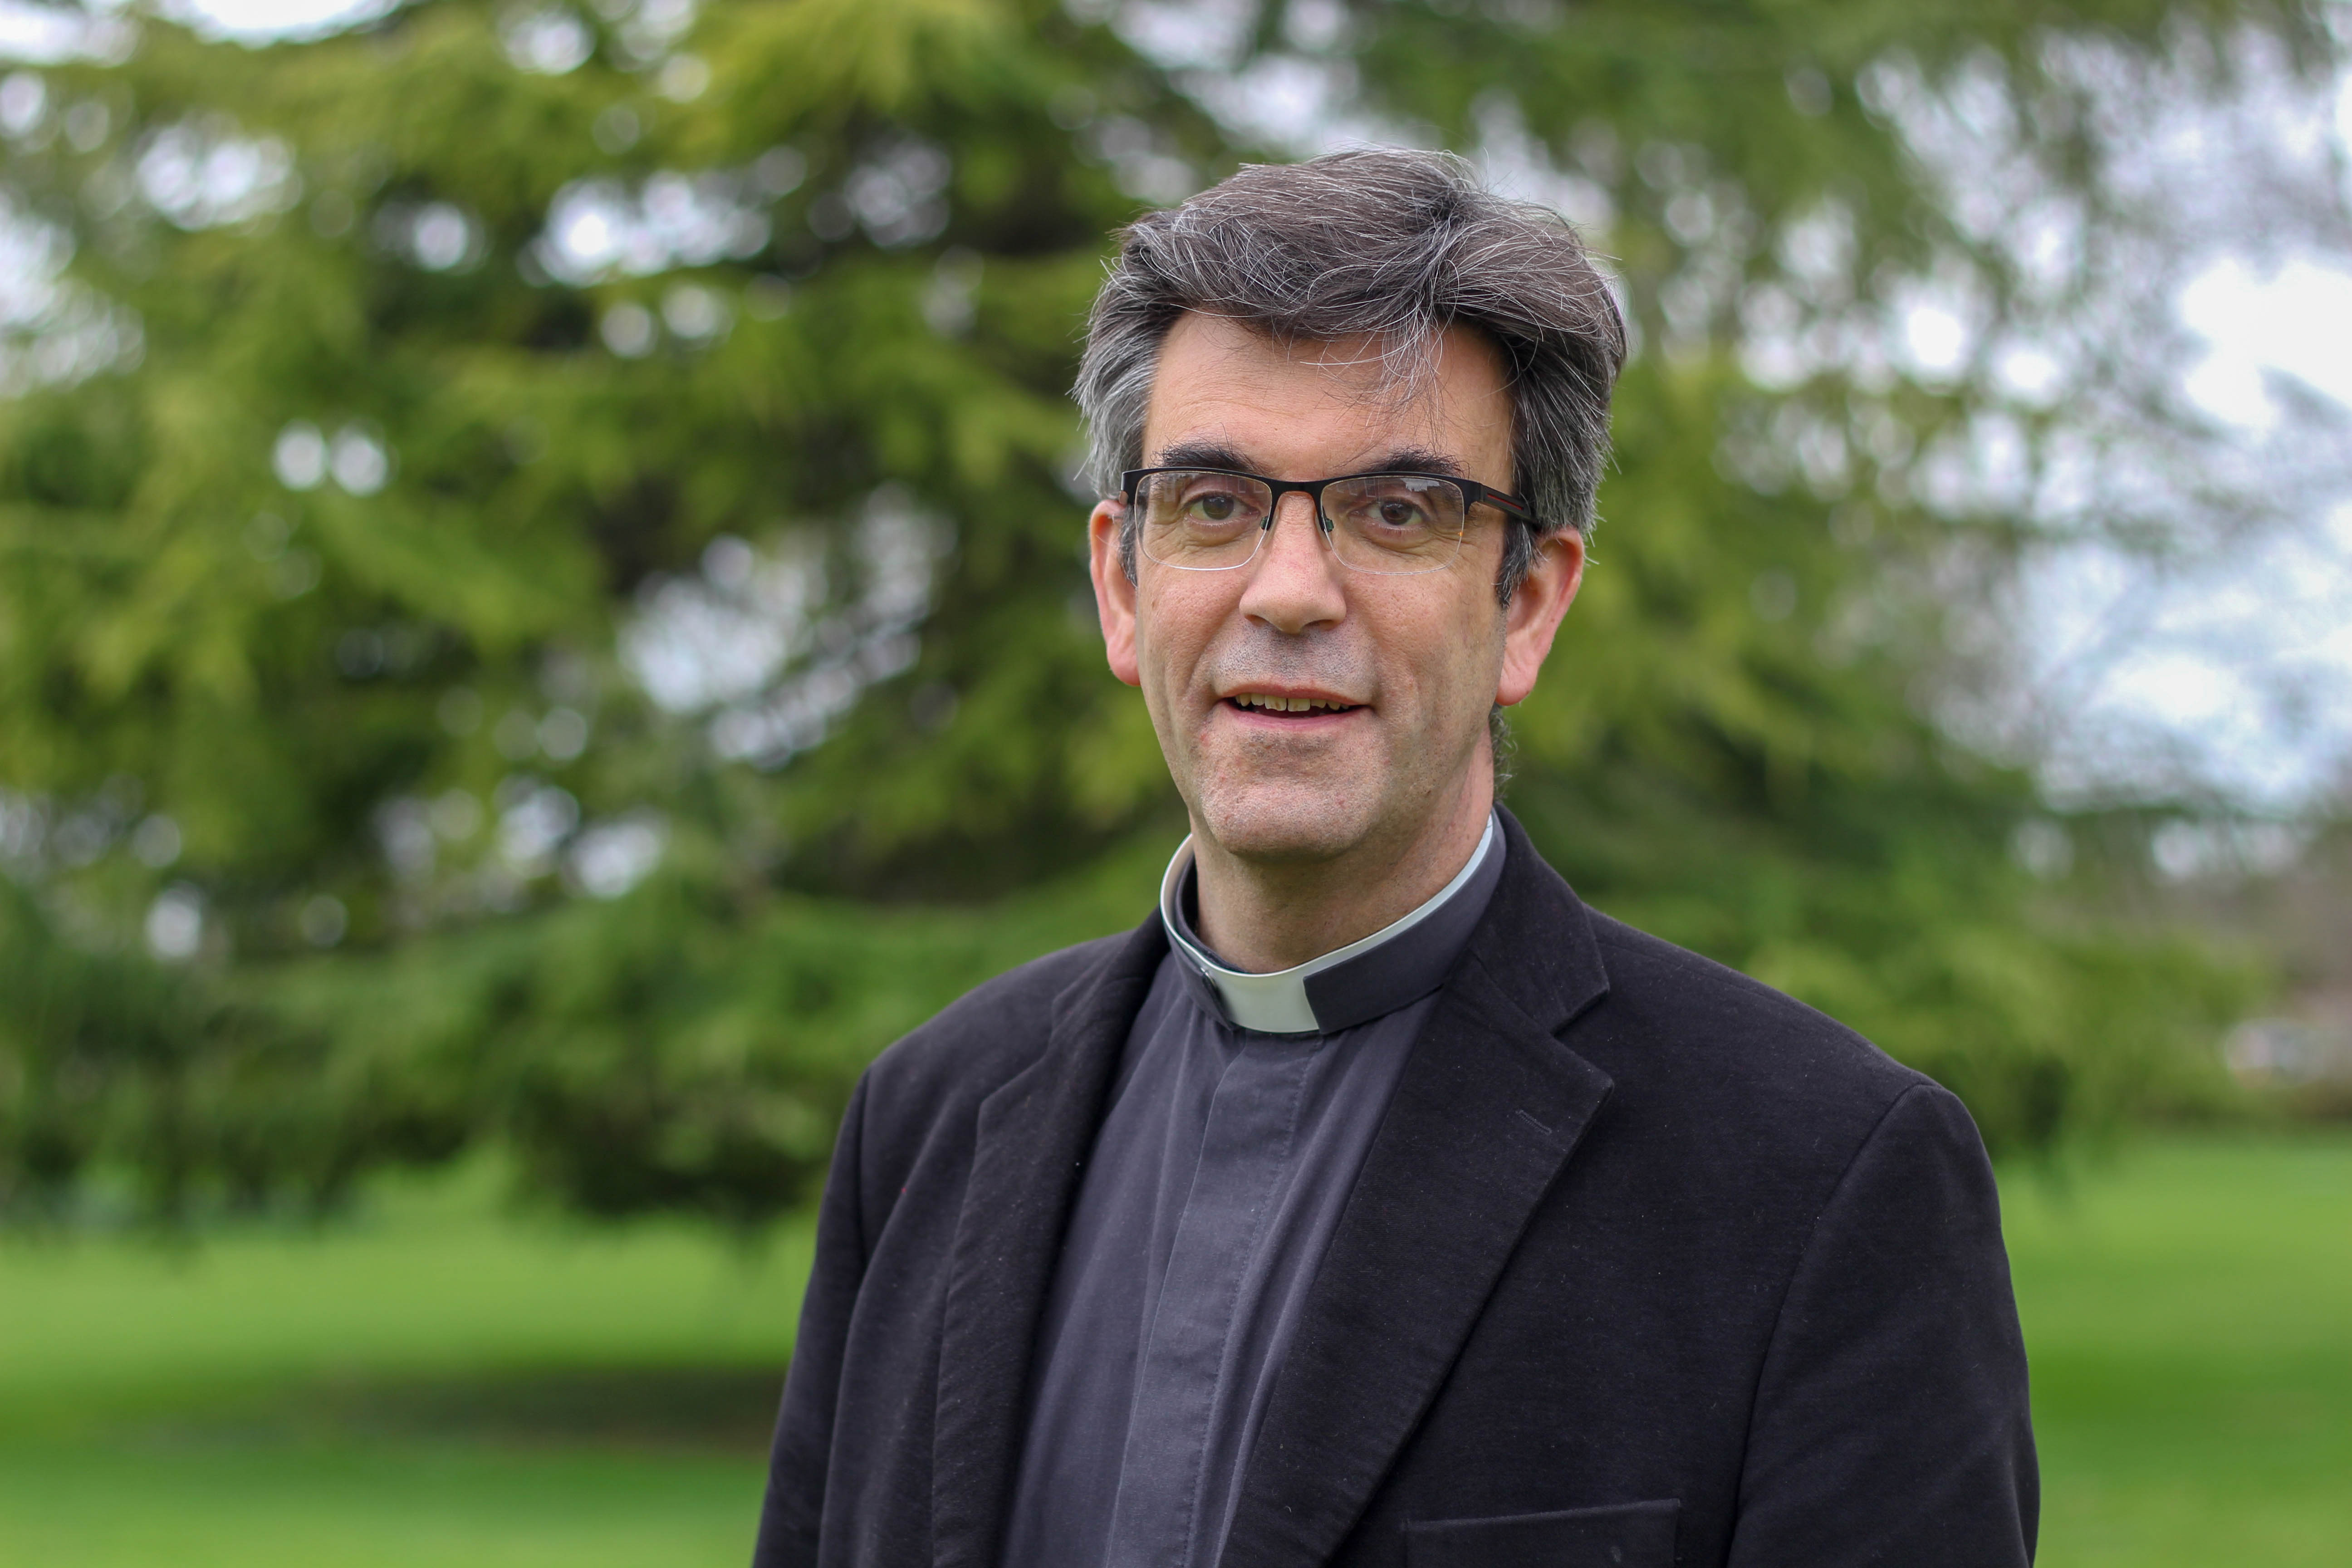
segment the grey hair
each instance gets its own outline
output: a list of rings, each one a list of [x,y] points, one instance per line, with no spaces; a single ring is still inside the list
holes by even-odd
[[[1075,395],[1089,430],[1086,479],[1102,497],[1119,495],[1122,472],[1142,465],[1143,426],[1161,341],[1180,316],[1194,310],[1242,321],[1284,343],[1362,338],[1378,345],[1392,379],[1402,384],[1423,370],[1435,335],[1457,324],[1482,332],[1503,355],[1513,408],[1513,489],[1541,520],[1536,531],[1512,526],[1496,588],[1506,604],[1533,560],[1535,533],[1571,526],[1589,541],[1594,521],[1594,495],[1608,458],[1610,394],[1625,355],[1625,330],[1613,297],[1570,224],[1550,210],[1490,193],[1464,159],[1447,153],[1362,148],[1290,165],[1251,165],[1174,208],[1149,214],[1122,231],[1120,251],[1094,302]],[[1133,519],[1122,525],[1121,551],[1133,575]]]

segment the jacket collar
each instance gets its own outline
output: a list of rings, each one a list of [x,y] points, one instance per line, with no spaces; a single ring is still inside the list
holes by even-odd
[[[1414,1046],[1307,1297],[1245,1470],[1223,1561],[1241,1568],[1306,1568],[1326,1562],[1351,1529],[1435,1394],[1533,1214],[1602,1106],[1612,1080],[1560,1040],[1574,1020],[1605,995],[1609,983],[1587,911],[1507,812],[1500,814],[1508,856],[1501,882]]]
[[[1126,1039],[1168,945],[1156,914],[1130,933],[1104,965],[1070,984],[1055,1000],[1048,1041],[1036,1061],[982,1101],[971,1169],[951,1251],[940,1345],[934,1433],[932,1512],[935,1563],[940,1568],[985,1568],[998,1561],[1019,1452],[1034,1339],[1084,1164],[1094,1141]]]
[[[1607,992],[1607,977],[1586,911],[1507,812],[1497,811],[1505,857],[1498,883],[1412,1049],[1307,1300],[1244,1474],[1224,1560],[1245,1568],[1307,1568],[1326,1560],[1352,1526],[1439,1386],[1525,1226],[1606,1098],[1611,1080],[1561,1043],[1558,1034]],[[981,1105],[971,1173],[950,1258],[935,1415],[932,1512],[936,1562],[945,1568],[985,1568],[998,1562],[1021,1439],[1034,1338],[1069,1214],[1129,1028],[1168,945],[1156,912],[1092,973],[1061,994],[1045,1050]]]

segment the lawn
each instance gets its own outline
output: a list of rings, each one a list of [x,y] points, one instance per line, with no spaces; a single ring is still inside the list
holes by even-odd
[[[788,1347],[806,1235],[792,1229],[753,1256],[687,1226],[602,1232],[501,1213],[481,1172],[381,1194],[358,1220],[326,1232],[232,1228],[178,1253],[127,1237],[0,1243],[0,1563],[69,1568],[432,1564],[432,1568],[683,1568],[744,1562],[757,1506],[761,1442]],[[2079,1171],[2064,1190],[2021,1173],[2007,1182],[2009,1228],[2034,1368],[2046,1494],[2043,1563],[2055,1568],[2284,1568],[2352,1561],[2352,1136],[2285,1140],[2167,1139]]]
[[[2172,1140],[2140,1146],[2080,1174],[2063,1195],[2021,1176],[2005,1183],[2006,1225],[2031,1359],[2045,1496],[2041,1563],[2048,1568],[2342,1568],[2352,1563],[2352,1136]]]
[[[807,1237],[794,1226],[753,1256],[692,1226],[662,1224],[606,1232],[502,1214],[483,1172],[382,1194],[356,1222],[318,1235],[286,1229],[227,1230],[180,1253],[131,1239],[0,1243],[0,1564],[77,1568],[171,1563],[177,1568],[640,1568],[742,1563],[748,1558],[761,1483],[761,1454],[790,1345]]]

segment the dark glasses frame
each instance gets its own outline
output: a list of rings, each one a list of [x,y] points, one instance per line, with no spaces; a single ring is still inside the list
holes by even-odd
[[[1307,481],[1284,481],[1251,472],[1203,465],[1170,465],[1125,471],[1122,475],[1122,500],[1133,507],[1139,485],[1148,477],[1164,473],[1203,473],[1244,479],[1267,486],[1272,496],[1261,531],[1271,530],[1284,495],[1296,492],[1309,496],[1318,525],[1327,531],[1331,524],[1321,505],[1323,492],[1328,486],[1353,480],[1394,477],[1436,481],[1451,485],[1462,495],[1465,519],[1470,510],[1482,502],[1493,505],[1507,516],[1540,532],[1543,526],[1529,504],[1504,490],[1454,476],[1404,469],[1379,469]]]

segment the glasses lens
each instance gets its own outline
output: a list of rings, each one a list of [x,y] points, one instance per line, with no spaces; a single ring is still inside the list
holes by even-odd
[[[1347,567],[1371,574],[1403,574],[1434,571],[1447,566],[1459,553],[1468,523],[1462,491],[1448,480],[1423,476],[1396,474],[1362,477],[1330,484],[1324,491],[1323,505],[1334,551]]]
[[[1270,489],[1260,480],[1216,471],[1168,470],[1149,475],[1139,482],[1136,496],[1142,552],[1154,562],[1185,570],[1213,570],[1243,564],[1254,556],[1272,500]]]

